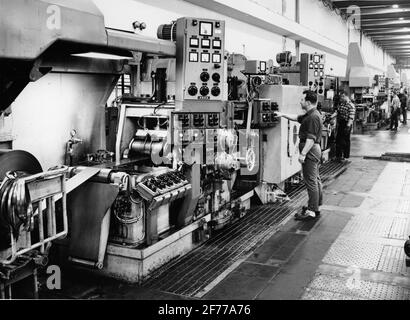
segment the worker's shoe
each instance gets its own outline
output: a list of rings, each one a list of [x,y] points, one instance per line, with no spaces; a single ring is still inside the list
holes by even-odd
[[[297,213],[296,212],[295,217],[301,214],[306,214],[304,213],[308,210],[308,206],[303,206],[302,209],[302,213]],[[320,217],[321,212],[319,211],[315,211],[316,218]]]
[[[306,210],[305,212],[295,215],[295,220],[304,221],[312,220],[316,218],[317,217],[315,212],[310,210]]]

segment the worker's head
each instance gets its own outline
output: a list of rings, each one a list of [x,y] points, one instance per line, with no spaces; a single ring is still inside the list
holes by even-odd
[[[302,98],[300,103],[303,110],[309,110],[312,108],[317,106],[318,99],[316,93],[310,90],[307,90],[303,92],[304,97]]]
[[[345,102],[349,102],[350,100],[348,93],[346,91],[342,91],[338,94],[340,95],[340,100]]]

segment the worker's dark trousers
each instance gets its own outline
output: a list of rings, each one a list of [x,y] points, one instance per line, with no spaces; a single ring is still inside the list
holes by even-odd
[[[321,148],[319,144],[315,144],[307,155],[304,163],[302,166],[302,171],[304,180],[308,193],[309,200],[308,203],[308,209],[315,212],[319,211],[319,208],[322,204],[323,200],[321,179],[319,174],[319,170],[321,159]],[[304,145],[303,144],[300,146],[300,150],[303,150]]]
[[[347,121],[343,120],[339,120],[337,125],[336,144],[336,157],[339,158],[346,158],[346,159],[350,157],[350,146],[351,128],[348,132],[347,129]]]
[[[399,114],[399,110],[395,110],[397,111],[392,111],[390,119],[390,130],[394,129],[398,129]]]
[[[403,118],[403,123],[406,124],[407,124],[407,109],[402,107],[401,110],[401,111]]]

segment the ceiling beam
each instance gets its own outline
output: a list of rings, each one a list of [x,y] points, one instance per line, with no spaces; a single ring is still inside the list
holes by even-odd
[[[384,47],[385,50],[389,50],[402,49],[409,49],[410,51],[410,45],[405,45],[407,46],[402,45],[404,46],[392,46]]]
[[[375,29],[396,28],[401,28],[410,26],[410,19],[406,20],[385,20],[372,22],[364,23],[361,20],[361,28],[367,30],[371,29]]]
[[[406,5],[404,6],[399,6],[401,7],[397,9],[389,8],[368,8],[362,7],[360,8],[360,12],[362,17],[378,15],[385,15],[402,14],[410,12],[410,5]]]
[[[373,37],[381,35],[382,36],[389,36],[402,35],[406,35],[410,34],[410,28],[399,28],[401,29],[396,29],[368,30],[364,30],[367,35]]]
[[[391,45],[395,45],[399,44],[401,45],[406,44],[410,44],[410,39],[406,40],[400,40],[384,39],[380,39],[376,41],[381,45],[386,46]]]
[[[334,0],[333,2],[336,7],[341,8],[346,8],[350,6],[355,5],[360,7],[371,6],[371,7],[378,6],[392,6],[393,4],[404,5],[409,4],[407,0],[402,0],[388,1],[384,0],[378,1],[370,0],[372,1],[338,1]]]
[[[410,18],[410,8],[409,11],[397,13],[398,12],[392,13],[383,13],[368,15],[363,15],[362,13],[361,17],[362,21],[366,22],[375,19],[382,19],[386,20],[387,19],[391,21],[392,20],[398,20],[401,18],[407,19]]]
[[[410,47],[410,45],[408,44],[406,45],[391,45],[385,46],[387,45],[381,45],[381,47],[383,50],[394,49],[399,49],[406,48]]]
[[[389,35],[391,36],[385,35],[378,35],[372,36],[372,38],[378,41],[381,40],[410,40],[410,34],[406,34],[404,35]]]

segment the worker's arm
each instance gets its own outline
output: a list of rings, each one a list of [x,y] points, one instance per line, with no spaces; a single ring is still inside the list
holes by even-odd
[[[300,116],[292,114],[287,114],[279,112],[275,112],[276,116],[276,117],[280,118],[281,117],[285,118],[291,121],[298,121],[298,117]]]
[[[349,114],[349,119],[347,125],[348,128],[351,128],[353,124],[355,117],[356,113],[356,109],[354,104],[352,103],[350,103]]]
[[[305,162],[306,156],[313,146],[315,142],[313,139],[309,139],[309,137],[306,141],[305,145],[301,153],[300,154],[299,158],[299,162],[303,164]]]

